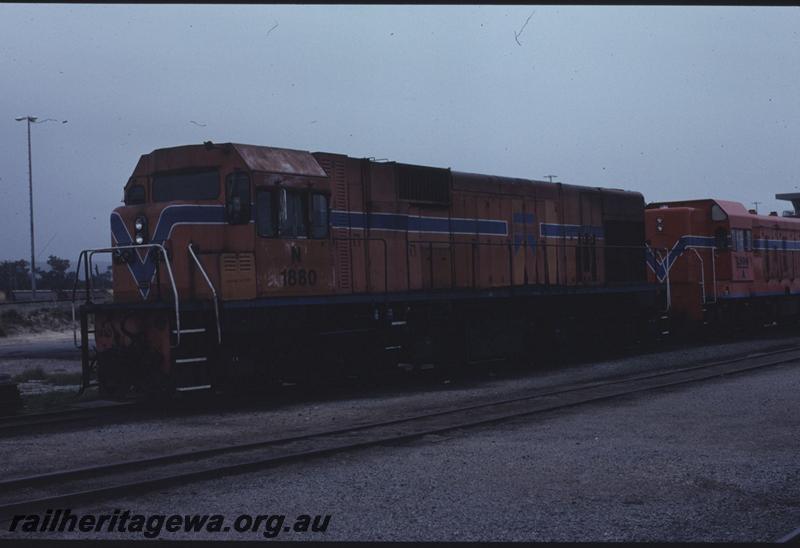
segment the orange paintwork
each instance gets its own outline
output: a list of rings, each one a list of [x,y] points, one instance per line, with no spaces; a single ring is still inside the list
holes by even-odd
[[[696,248],[704,266],[696,255],[689,249],[677,258],[669,272],[669,280],[672,297],[672,307],[675,312],[682,312],[695,321],[701,320],[703,307],[701,285],[704,273],[706,284],[706,299],[709,303],[719,300],[800,293],[800,253],[792,247],[800,248],[800,218],[768,216],[750,213],[740,203],[707,199],[651,204],[646,211],[646,234],[652,248],[660,250],[662,257],[684,236],[715,238],[713,254],[710,247]],[[750,231],[752,243],[750,249],[738,248],[731,238],[732,230]],[[726,218],[712,221],[712,208],[715,204],[724,213]],[[649,279],[656,282],[656,275],[650,270]],[[659,219],[663,230],[658,231]],[[767,249],[777,245],[780,249]]]

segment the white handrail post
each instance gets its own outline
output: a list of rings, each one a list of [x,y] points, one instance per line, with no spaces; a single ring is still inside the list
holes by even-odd
[[[714,303],[717,303],[718,299],[717,291],[716,268],[715,269],[716,261],[716,248],[714,245],[711,249],[712,255],[712,275],[713,281],[714,299]]]
[[[702,299],[703,304],[707,304],[705,287],[704,272],[704,262],[698,251],[693,247],[691,247],[692,250],[697,257],[700,262],[701,279]]]
[[[669,266],[668,262],[669,256],[669,250],[667,250],[667,255],[666,259],[661,259],[661,253],[662,252],[658,251],[658,255],[659,263],[665,267],[665,273],[666,295],[666,305],[665,312],[669,311],[671,307],[671,295],[669,273]]]
[[[218,339],[218,343],[221,343],[221,331],[219,315],[218,300],[217,293],[211,281],[193,249],[192,243],[189,243],[188,248],[189,253],[198,267],[212,293],[215,312],[216,327]]]

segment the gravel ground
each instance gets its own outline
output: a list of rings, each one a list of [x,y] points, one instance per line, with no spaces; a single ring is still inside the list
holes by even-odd
[[[73,333],[71,328],[68,330],[49,330],[33,333],[17,333],[4,337],[0,337],[0,347],[10,345],[14,345],[22,343],[29,343],[33,344],[44,341],[73,341]]]
[[[343,540],[698,541],[762,541],[775,539],[800,525],[800,458],[798,454],[800,368],[794,364],[535,416],[486,428],[469,429],[405,444],[348,453],[325,459],[185,486],[81,510],[102,513],[118,508],[144,514],[221,513],[231,522],[240,514],[331,514],[331,523],[325,535],[287,533],[277,538]],[[160,421],[107,427],[87,432],[4,440],[0,452],[7,478],[25,471],[50,470],[72,463],[132,458],[168,447],[175,450],[216,441],[317,427],[434,405],[522,391],[541,385],[657,367],[661,360],[677,364],[765,347],[765,341],[718,346],[611,362],[523,378],[501,379],[478,386],[300,405],[256,413],[194,416],[175,421]],[[162,533],[161,539],[264,539],[257,533]],[[139,538],[136,534],[72,533],[61,538]]]
[[[60,350],[67,343],[71,346],[73,339],[72,331],[46,331],[37,333],[26,333],[0,338],[0,374],[9,374],[12,378],[30,371],[40,371],[47,375],[73,375],[81,373],[81,363],[73,359],[67,359],[48,357],[46,349],[53,348]],[[18,387],[22,396],[44,394],[54,392],[77,392],[79,385],[53,384],[34,379],[19,383]],[[28,355],[24,353],[26,348],[34,350]]]
[[[40,369],[45,373],[49,375],[56,374],[66,374],[71,373],[76,374],[81,372],[81,363],[73,360],[49,359],[45,358],[39,359],[11,358],[9,359],[0,359],[0,373],[5,373],[14,376],[36,369]]]
[[[9,359],[0,359],[0,373],[9,374],[13,378],[19,375],[24,375],[32,371],[42,371],[46,376],[57,375],[77,375],[81,373],[81,363],[73,360],[48,359],[42,358],[32,359],[13,358]],[[77,393],[79,384],[53,384],[40,379],[31,379],[26,381],[18,382],[18,388],[22,397],[57,392],[66,392]]]
[[[41,434],[22,435],[0,440],[0,473],[7,478],[105,462],[133,459],[236,443],[289,436],[416,414],[439,408],[444,405],[457,405],[524,395],[535,389],[669,368],[746,352],[756,352],[772,345],[800,344],[800,338],[778,338],[678,350],[513,376],[507,376],[479,382],[465,380],[411,387],[404,390],[375,390],[357,397],[340,397],[326,400],[316,399],[286,403],[253,411],[200,413],[174,417],[92,427],[87,429]]]
[[[800,525],[800,479],[797,438],[800,426],[796,395],[800,389],[800,367],[792,365],[552,413],[485,428],[463,430],[410,443],[341,454],[335,457],[191,485],[72,511],[76,513],[111,513],[116,508],[142,514],[204,513],[225,515],[229,526],[240,513],[289,515],[288,524],[301,514],[331,514],[327,533],[284,533],[279,539],[309,540],[402,541],[770,541]],[[161,533],[165,539],[263,539],[264,526],[254,533]],[[51,534],[51,538],[141,538],[141,534],[87,533]]]

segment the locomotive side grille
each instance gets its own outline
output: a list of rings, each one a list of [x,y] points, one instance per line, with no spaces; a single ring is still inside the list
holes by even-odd
[[[350,289],[352,281],[351,279],[350,254],[350,242],[346,241],[337,241],[337,258],[339,266],[339,287],[343,289]]]
[[[223,255],[222,259],[223,267],[223,272],[235,272],[238,267],[238,263],[235,255]]]
[[[220,261],[222,298],[226,300],[245,299],[255,298],[256,291],[255,259],[253,253],[225,253],[220,255]]]
[[[223,270],[227,272],[249,272],[254,270],[254,258],[253,254],[241,253],[243,254],[222,254]]]
[[[321,166],[327,173],[331,183],[332,195],[332,210],[347,211],[349,202],[347,182],[345,175],[345,165],[343,161],[337,158],[322,157],[317,159]],[[336,276],[338,288],[348,290],[352,287],[351,242],[347,240],[335,240]],[[348,238],[350,234],[347,228],[332,229],[334,238]]]
[[[240,272],[254,272],[254,254],[238,254],[238,268]]]
[[[442,205],[450,205],[450,170],[398,164],[398,196],[400,200],[412,202]]]

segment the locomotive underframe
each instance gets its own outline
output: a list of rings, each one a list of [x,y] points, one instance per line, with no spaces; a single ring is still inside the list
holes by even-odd
[[[719,298],[717,302],[706,306],[704,322],[718,330],[728,330],[732,328],[758,328],[776,322],[780,323],[799,320],[800,316],[800,295],[794,294],[787,294],[783,295],[755,296],[747,298]]]
[[[169,348],[170,332],[174,333],[174,309],[169,302],[146,304],[85,304],[79,308],[85,387],[97,380],[104,395],[116,396],[132,387],[141,392],[167,393],[190,388],[217,388],[283,381],[297,381],[346,375],[378,375],[403,368],[451,367],[503,359],[534,361],[547,351],[565,351],[576,342],[600,346],[641,339],[656,329],[652,314],[662,299],[658,285],[642,284],[602,288],[513,287],[474,292],[412,293],[319,298],[293,304],[277,299],[225,302],[220,312],[222,344],[213,336],[214,314],[207,301],[181,302],[181,323],[184,334],[178,348]],[[95,351],[90,348],[91,325],[105,325],[105,334],[95,335]],[[107,337],[104,343],[97,346],[98,337]]]

